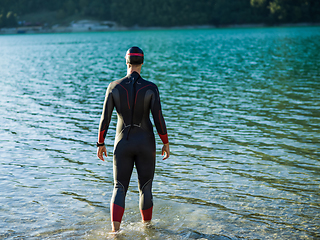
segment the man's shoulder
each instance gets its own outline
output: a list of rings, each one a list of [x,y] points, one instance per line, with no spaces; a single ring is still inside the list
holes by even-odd
[[[154,83],[150,81],[146,80],[142,78],[141,79],[141,83],[145,86],[147,86],[151,88],[156,88],[157,90],[157,85]]]
[[[113,81],[109,84],[109,88],[112,89],[116,88],[117,86],[122,85],[123,88],[124,86],[130,82],[130,80],[127,76],[120,79]],[[138,84],[142,84],[143,87],[148,87],[148,88],[157,90],[158,88],[156,84],[150,81],[143,79],[145,78],[139,77],[141,78],[137,80]]]
[[[111,82],[110,81],[109,87],[112,87],[113,88],[122,83],[127,81],[129,79],[126,77],[116,80],[115,80]]]

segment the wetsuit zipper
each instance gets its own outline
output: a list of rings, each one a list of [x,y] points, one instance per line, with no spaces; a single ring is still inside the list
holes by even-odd
[[[136,80],[132,77],[133,78],[132,82],[133,82],[132,90],[132,94],[133,98],[131,112],[131,124],[128,131],[127,135],[127,139],[128,141],[129,134],[133,126],[134,110],[135,105],[136,91],[136,84],[138,80],[141,77],[139,76]]]

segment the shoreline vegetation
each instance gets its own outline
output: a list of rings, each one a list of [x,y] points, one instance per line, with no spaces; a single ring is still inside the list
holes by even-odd
[[[320,26],[320,23],[287,23],[270,25],[262,23],[260,24],[229,24],[217,26],[213,25],[199,25],[181,26],[161,27],[155,26],[145,27],[137,26],[127,27],[118,25],[116,22],[108,21],[81,20],[76,22],[72,21],[68,26],[56,24],[50,27],[46,26],[40,26],[36,25],[30,26],[21,26],[13,28],[0,28],[0,35],[25,34],[50,33],[54,33],[93,32],[125,31],[158,30],[172,30],[195,29],[213,29],[236,28],[256,28],[279,27],[301,27]]]
[[[200,0],[143,0],[139,1],[133,0],[48,0],[44,1],[34,0],[22,0],[16,1],[0,0],[0,34],[31,33],[88,32],[132,30],[179,29],[222,28],[273,27],[286,26],[320,26],[320,0],[297,0],[293,1],[283,0]]]

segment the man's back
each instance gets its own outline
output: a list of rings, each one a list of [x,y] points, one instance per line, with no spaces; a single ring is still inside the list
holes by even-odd
[[[106,95],[106,107],[104,110],[105,114],[105,118],[102,119],[102,131],[106,131],[109,125],[113,108],[115,107],[118,115],[117,129],[116,138],[120,135],[128,137],[132,128],[136,128],[137,127],[153,135],[153,128],[149,116],[151,110],[156,128],[160,136],[166,135],[166,128],[163,116],[162,115],[159,94],[157,86],[153,83],[145,80],[136,72],[134,72],[119,80],[110,83]]]

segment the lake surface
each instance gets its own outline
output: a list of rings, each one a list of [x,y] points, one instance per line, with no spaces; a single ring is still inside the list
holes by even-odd
[[[320,27],[315,27],[297,28],[217,29],[198,30],[132,31],[97,33],[84,33],[0,36],[0,158],[0,239],[216,239],[320,239]],[[111,229],[109,205],[113,187],[112,154],[116,120],[115,111],[106,141],[109,156],[104,163],[97,158],[95,145],[105,92],[109,83],[126,75],[124,54],[133,45],[139,45],[146,53],[142,76],[158,85],[171,144],[171,157],[164,162],[160,156],[161,140],[157,135],[157,164],[153,190],[155,206],[152,226],[146,227],[141,223],[138,202],[137,174],[133,174],[126,200],[126,208],[120,233],[116,236],[109,234]]]

